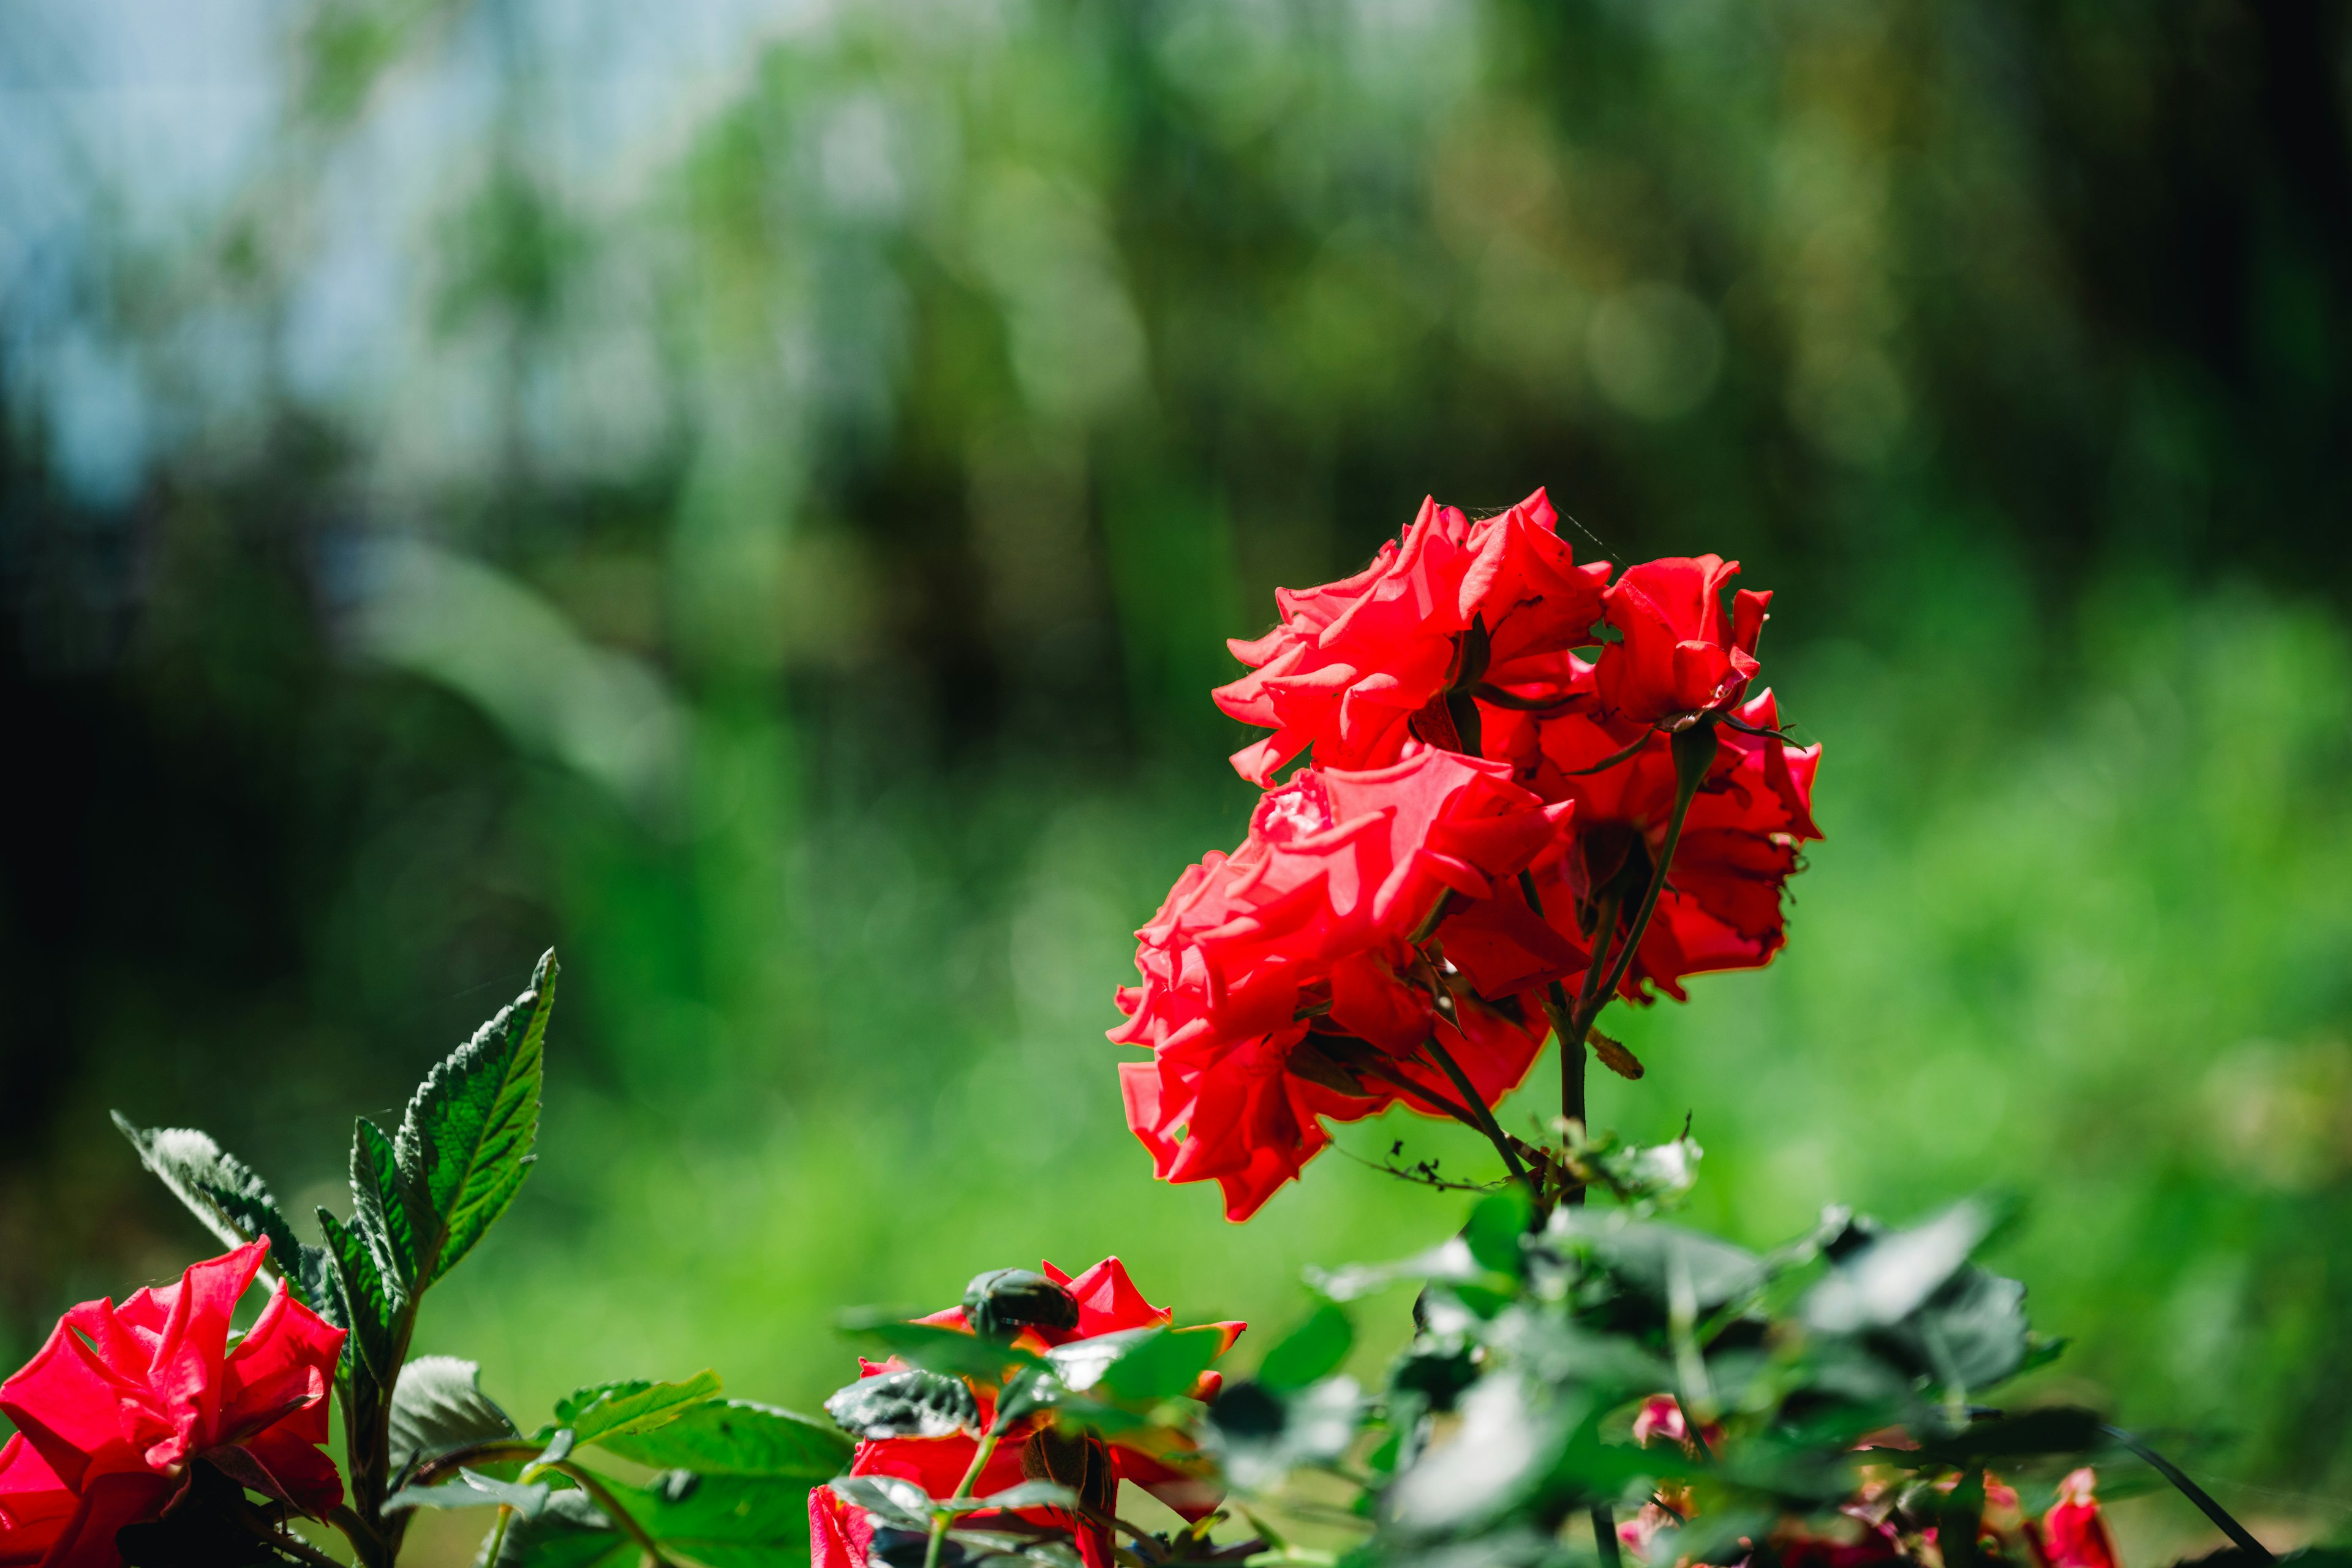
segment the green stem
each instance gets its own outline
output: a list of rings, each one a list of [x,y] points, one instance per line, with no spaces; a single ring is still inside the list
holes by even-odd
[[[503,1549],[503,1542],[515,1511],[510,1505],[500,1504],[492,1531],[484,1545],[481,1555],[484,1568],[495,1568]]]
[[[1711,723],[1704,721],[1674,736],[1673,749],[1677,778],[1676,795],[1665,837],[1657,857],[1654,871],[1634,920],[1626,931],[1607,980],[1579,1011],[1576,1037],[1581,1042],[1603,1005],[1615,994],[1638,949],[1662,894],[1690,805],[1714,756],[1717,744]]]
[[[1578,1029],[1573,1023],[1591,999],[1607,954],[1610,939],[1614,935],[1619,899],[1612,893],[1601,900],[1587,969],[1578,1001],[1572,1007],[1558,980],[1549,984],[1543,1005],[1560,1044],[1561,1111],[1563,1118],[1583,1124],[1587,1121],[1585,1071],[1587,1063],[1586,1029]],[[1520,888],[1532,913],[1543,920],[1543,904],[1532,873],[1523,870],[1519,875]],[[1568,1181],[1563,1170],[1560,1201],[1571,1205],[1580,1205],[1586,1196],[1584,1184]]]
[[[1003,1424],[1000,1415],[981,1438],[972,1460],[949,1500],[955,1501],[971,1496],[978,1479],[999,1443]],[[950,1514],[935,1510],[925,1556],[925,1568],[938,1568]]]
[[[1594,1531],[1596,1549],[1603,1568],[1620,1568],[1622,1555],[1613,1518],[1613,1510],[1609,1505],[1596,1503],[1590,1511]]]
[[[1458,1089],[1474,1115],[1467,1122],[1488,1138],[1500,1153],[1513,1178],[1528,1184],[1534,1189],[1526,1168],[1463,1068],[1433,1033],[1424,1047]]]
[[[544,1468],[564,1475],[575,1482],[599,1509],[612,1518],[616,1527],[635,1542],[656,1568],[672,1568],[655,1540],[593,1473],[570,1461],[558,1461]]]

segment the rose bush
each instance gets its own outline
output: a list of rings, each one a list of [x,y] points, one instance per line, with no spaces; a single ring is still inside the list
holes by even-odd
[[[1236,650],[1251,672],[1214,694],[1228,712],[1274,731],[1234,760],[1261,789],[1243,845],[1187,868],[1137,941],[1139,984],[1118,991],[1126,1117],[1163,1180],[1218,1182],[1229,1218],[1247,1219],[1348,1123],[1398,1107],[1475,1127],[1500,1161],[1499,1182],[1443,1180],[1426,1164],[1390,1174],[1484,1194],[1454,1237],[1400,1262],[1312,1273],[1313,1308],[1239,1381],[1219,1367],[1241,1323],[1181,1324],[1108,1258],[1078,1275],[1002,1268],[973,1278],[960,1306],[918,1319],[869,1311],[843,1324],[874,1351],[818,1419],[721,1394],[716,1374],[586,1384],[528,1433],[483,1392],[474,1363],[410,1352],[420,1302],[503,1214],[532,1162],[555,965],[425,1078],[394,1131],[356,1124],[348,1217],[319,1210],[320,1246],[299,1241],[264,1182],[199,1131],[121,1125],[141,1158],[231,1250],[162,1288],[76,1306],[0,1394],[0,1568],[335,1568],[297,1518],[331,1524],[358,1568],[392,1568],[418,1510],[479,1510],[484,1568],[2120,1568],[2090,1467],[2141,1464],[2177,1486],[2234,1544],[2205,1568],[2260,1568],[2272,1553],[2175,1466],[2086,1408],[1990,1396],[2058,1352],[2027,1326],[2021,1287],[1972,1261],[2000,1215],[1967,1202],[1902,1231],[1832,1208],[1811,1232],[1764,1255],[1663,1221],[1696,1177],[1696,1142],[1634,1147],[1585,1125],[1587,1053],[1632,1078],[1642,1066],[1594,1026],[1608,1005],[1685,997],[1688,976],[1767,963],[1786,942],[1783,893],[1810,840],[1820,748],[1789,738],[1756,656],[1769,595],[1727,589],[1738,567],[1713,556],[1578,566],[1541,492],[1480,521],[1433,502],[1358,576],[1279,597],[1283,624]],[[1349,1374],[1355,1304],[1398,1282],[1415,1288],[1406,1346],[1372,1388]],[[1496,1113],[1550,1038],[1560,1042],[1560,1113],[1507,1131]],[[231,1314],[266,1268],[270,1300],[241,1336]],[[1122,1488],[1166,1505],[1162,1527],[1137,1521]],[[1290,1521],[1339,1539],[1345,1554],[1286,1539]],[[328,1456],[330,1402],[341,1410],[341,1465]],[[2307,1552],[2311,1568],[2352,1568],[2352,1555]]]

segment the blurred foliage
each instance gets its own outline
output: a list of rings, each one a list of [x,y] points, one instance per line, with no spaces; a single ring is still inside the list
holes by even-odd
[[[1833,1194],[1899,1216],[1993,1181],[2035,1194],[2001,1265],[2034,1284],[2036,1321],[2078,1339],[2069,1394],[2230,1444],[2199,1463],[2231,1506],[2328,1524],[2352,1475],[2352,653],[2341,621],[2352,297],[2346,7],[2339,4],[1353,0],[626,6],[363,0],[178,15],[125,1],[0,13],[18,79],[78,90],[5,94],[0,258],[0,664],[21,800],[0,879],[0,1349],[63,1304],[176,1270],[197,1239],[142,1183],[102,1115],[205,1126],[278,1175],[293,1208],[335,1183],[348,1107],[388,1107],[550,942],[572,964],[541,1174],[504,1235],[425,1316],[419,1344],[479,1356],[499,1396],[534,1406],[578,1366],[726,1364],[736,1391],[810,1405],[842,1376],[790,1352],[845,1300],[933,1299],[982,1266],[1121,1251],[1191,1314],[1287,1312],[1301,1262],[1399,1253],[1451,1226],[1446,1202],[1334,1158],[1244,1230],[1148,1176],[1119,1121],[1104,1028],[1134,927],[1183,863],[1239,836],[1249,797],[1216,758],[1241,738],[1204,698],[1232,669],[1216,639],[1268,625],[1271,588],[1350,570],[1430,492],[1492,507],[1548,483],[1591,552],[1723,552],[1780,594],[1767,668],[1829,761],[1787,957],[1622,1026],[1652,1077],[1595,1087],[1598,1120],[1654,1139],[1693,1122],[1711,1158],[1702,1217],[1756,1241],[1798,1229]],[[1482,1166],[1445,1129],[1383,1122],[1342,1139],[1352,1151]]]

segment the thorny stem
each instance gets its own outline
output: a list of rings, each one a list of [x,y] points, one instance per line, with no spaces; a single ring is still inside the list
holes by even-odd
[[[1433,1033],[1424,1047],[1460,1090],[1474,1116],[1462,1118],[1489,1139],[1501,1155],[1513,1178],[1534,1185],[1526,1169],[1496,1120],[1484,1105],[1482,1098],[1462,1068]]]
[[[1479,1122],[1468,1109],[1382,1065],[1370,1060],[1358,1065],[1358,1070],[1370,1074],[1436,1107],[1445,1114],[1474,1127],[1480,1127]]]
[[[950,1498],[950,1502],[971,1497],[979,1478],[999,1444],[1003,1425],[1001,1411],[979,1442],[973,1458]],[[950,1515],[940,1511],[934,1514],[925,1556],[925,1568],[937,1568]]]
[[[257,1510],[249,1505],[240,1502],[240,1520],[254,1534],[272,1550],[320,1568],[343,1568],[333,1558],[294,1534],[291,1531],[271,1525]]]

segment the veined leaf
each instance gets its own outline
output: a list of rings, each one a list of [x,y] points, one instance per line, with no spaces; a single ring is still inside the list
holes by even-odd
[[[352,1225],[368,1243],[382,1277],[412,1294],[417,1287],[417,1234],[398,1170],[394,1142],[371,1121],[362,1117],[356,1121],[351,1159],[350,1181],[354,1205]]]
[[[566,1490],[554,1492],[534,1520],[517,1517],[509,1521],[495,1558],[481,1568],[632,1568],[643,1560],[641,1552],[583,1491]]]
[[[844,1500],[872,1514],[887,1523],[920,1530],[929,1528],[932,1500],[921,1486],[905,1478],[876,1475],[841,1478],[828,1483],[831,1489]]]
[[[386,1499],[382,1508],[388,1513],[420,1508],[444,1509],[501,1506],[512,1507],[524,1519],[535,1518],[551,1500],[551,1489],[542,1481],[526,1485],[502,1481],[469,1469],[461,1469],[455,1479],[431,1486],[404,1488]]]
[[[345,1351],[352,1363],[366,1368],[376,1384],[391,1381],[394,1371],[394,1329],[404,1300],[396,1289],[383,1279],[368,1246],[360,1234],[322,1206],[317,1211],[345,1310],[351,1336]]]
[[[708,1369],[683,1382],[669,1383],[633,1380],[593,1385],[573,1392],[556,1405],[557,1425],[572,1429],[579,1444],[601,1443],[613,1436],[626,1437],[653,1431],[680,1417],[689,1408],[711,1399],[719,1393],[719,1379]]]
[[[836,1392],[824,1403],[827,1412],[840,1426],[864,1439],[876,1440],[895,1437],[940,1438],[961,1431],[978,1436],[981,1426],[977,1402],[964,1380],[917,1367],[862,1379]]]
[[[703,1474],[782,1477],[815,1484],[838,1474],[849,1461],[855,1445],[834,1426],[781,1408],[742,1400],[711,1399],[688,1408],[675,1419],[651,1431],[611,1434],[601,1439],[602,1446],[622,1458],[655,1469],[682,1468]]]
[[[257,1173],[222,1149],[209,1135],[194,1129],[140,1129],[117,1111],[112,1119],[146,1166],[226,1245],[237,1247],[267,1236],[270,1244],[268,1266],[273,1276],[284,1279],[297,1299],[327,1316],[333,1291],[325,1249],[300,1243],[267,1184]]]
[[[642,1487],[607,1480],[605,1486],[614,1500],[673,1559],[712,1568],[767,1568],[808,1550],[807,1487],[797,1480],[748,1477],[709,1477],[670,1470]],[[512,1568],[571,1568],[620,1562],[614,1543],[635,1556],[635,1544],[579,1492],[556,1492],[511,1553],[503,1548],[497,1561]]]
[[[808,1487],[794,1479],[699,1475],[675,1470],[656,1477],[645,1488],[612,1485],[613,1495],[667,1552],[711,1568],[767,1568],[792,1553],[806,1554],[808,1540]]]
[[[478,1029],[472,1038],[435,1068],[411,1100],[394,1142],[397,1167],[414,1225],[414,1277],[419,1291],[446,1275],[506,1209],[528,1172],[539,1119],[544,1033],[553,1001],[558,967],[551,950],[540,960],[530,988]]]
[[[454,1357],[429,1355],[411,1358],[400,1371],[390,1409],[390,1465],[394,1477],[406,1473],[417,1461],[479,1443],[519,1435],[511,1420],[478,1386],[478,1364]]]

